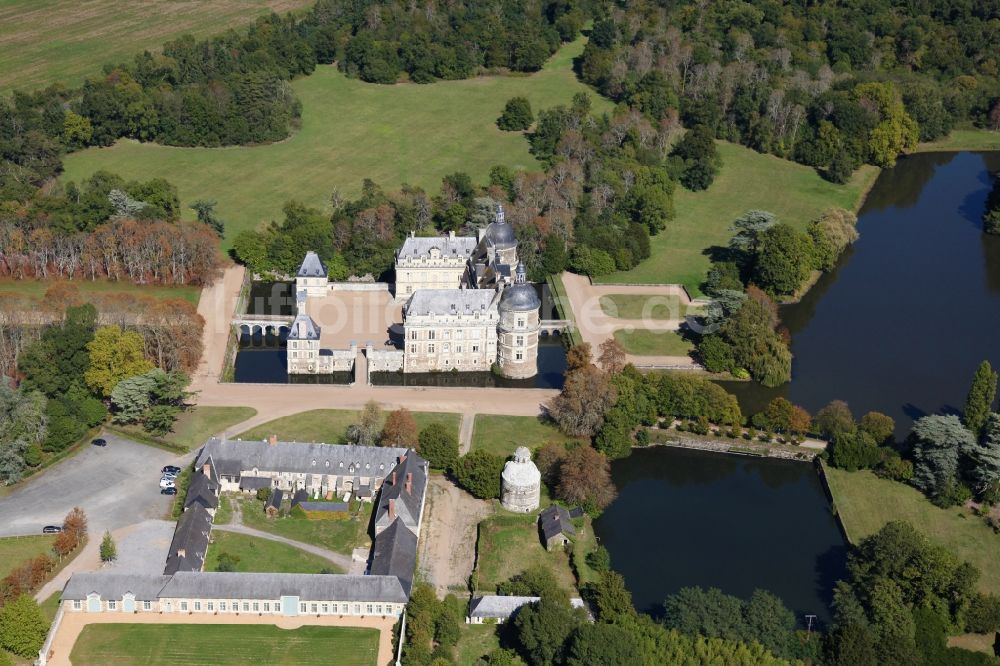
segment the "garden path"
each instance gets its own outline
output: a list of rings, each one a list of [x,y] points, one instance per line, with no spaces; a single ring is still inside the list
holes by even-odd
[[[315,555],[330,561],[346,572],[351,569],[351,557],[332,551],[328,549],[297,541],[263,531],[255,529],[236,523],[236,515],[234,511],[234,522],[227,525],[217,525],[212,528],[216,530],[237,533],[282,543]]]

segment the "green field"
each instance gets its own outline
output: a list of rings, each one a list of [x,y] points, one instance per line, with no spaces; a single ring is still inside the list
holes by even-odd
[[[356,520],[313,520],[291,516],[278,518],[268,518],[263,512],[263,502],[254,499],[240,501],[243,522],[246,526],[297,541],[325,548],[337,552],[348,554],[356,547],[368,545],[369,541],[367,531],[370,520],[372,504],[363,502],[361,511]]]
[[[534,110],[570,102],[574,93],[589,90],[574,77],[571,60],[582,52],[586,40],[582,37],[556,53],[543,70],[531,76],[494,76],[429,84],[376,85],[348,78],[333,66],[320,66],[313,75],[296,80],[292,85],[303,105],[302,128],[285,141],[265,146],[216,148],[175,148],[124,140],[109,148],[93,148],[67,156],[65,179],[78,181],[102,168],[139,180],[163,176],[178,187],[185,215],[194,216],[186,205],[197,199],[216,200],[218,214],[226,223],[226,248],[237,232],[282,217],[281,207],[292,198],[322,208],[336,187],[345,196],[358,196],[364,178],[370,178],[389,191],[407,182],[437,193],[443,175],[465,170],[478,183],[486,183],[489,168],[499,163],[518,168],[540,169],[540,165],[528,151],[528,143],[520,133],[500,131],[494,124],[510,96],[527,96]],[[592,93],[595,112],[611,108],[611,103]]]
[[[249,664],[265,664],[315,666],[376,666],[379,633],[377,629],[306,626],[291,630],[279,628],[273,625],[151,624],[116,624],[92,624],[84,627],[69,657],[74,664],[107,664],[145,666],[199,665],[242,666]]]
[[[197,305],[202,288],[194,286],[139,285],[124,281],[90,280],[75,280],[65,283],[76,287],[83,297],[93,294],[123,293],[153,297],[159,299],[181,298]],[[25,280],[3,279],[0,283],[0,298],[6,292],[37,298],[43,297],[47,291],[59,282],[52,280]]]
[[[173,430],[162,438],[169,443],[189,449],[198,448],[209,438],[236,424],[240,423],[252,417],[257,413],[255,409],[247,407],[230,407],[196,406],[181,413],[173,426]]]
[[[460,629],[460,637],[454,651],[455,657],[455,665],[460,666],[478,666],[479,660],[500,647],[497,631],[497,625],[461,624]]]
[[[501,515],[486,519],[479,524],[476,567],[474,573],[476,590],[488,594],[495,593],[498,584],[535,565],[540,565],[549,569],[562,588],[576,596],[576,588],[567,553],[560,549],[550,552],[545,549],[540,540],[536,514],[524,515]]]
[[[600,297],[599,302],[602,310],[606,315],[617,318],[634,320],[647,319],[659,320],[680,319],[686,316],[690,310],[695,309],[680,303],[680,299],[675,296],[651,296],[627,294],[608,294]]]
[[[967,509],[957,507],[942,509],[934,506],[916,489],[898,482],[881,479],[866,470],[852,473],[826,467],[826,473],[836,509],[853,543],[873,533],[891,520],[904,520],[909,522],[934,542],[949,549],[960,558],[973,564],[980,570],[979,588],[985,592],[1000,594],[1000,569],[996,566],[1000,537],[987,527],[982,520]]]
[[[962,150],[977,151],[995,151],[1000,150],[1000,132],[974,128],[962,128],[953,130],[947,137],[932,142],[920,143],[913,152],[933,152]]]
[[[504,457],[512,456],[517,447],[525,446],[533,450],[547,443],[565,443],[574,439],[561,433],[555,426],[539,417],[476,414],[470,450],[482,450]]]
[[[304,412],[265,423],[239,435],[243,440],[263,440],[275,433],[281,441],[345,443],[346,429],[351,425],[357,422],[360,412],[353,410],[320,409]],[[457,438],[461,419],[461,414],[434,412],[412,412],[419,430],[438,420],[448,426]],[[383,409],[383,417],[388,412]]]
[[[709,247],[726,245],[731,235],[729,228],[735,218],[750,209],[770,210],[780,220],[802,228],[826,208],[834,206],[855,210],[879,172],[875,167],[865,166],[857,171],[848,186],[839,186],[824,180],[812,168],[726,142],[718,142],[724,165],[714,183],[704,192],[691,192],[678,186],[675,195],[676,219],[669,223],[666,230],[651,238],[651,257],[632,269],[596,279],[595,283],[640,283],[644,284],[681,283],[694,295],[700,295],[700,285],[709,266],[709,258],[704,252]]]
[[[643,356],[685,356],[694,350],[694,344],[673,331],[660,331],[641,329],[637,329],[631,332],[624,329],[614,331],[614,337],[622,346],[626,353]]]
[[[40,535],[36,536],[0,538],[0,579],[6,576],[14,569],[28,560],[43,554],[52,555],[51,550],[55,537],[51,535]]]
[[[102,65],[109,63],[132,62],[133,56],[145,50],[159,50],[164,42],[188,33],[204,37],[247,23],[271,10],[281,13],[313,5],[313,0],[145,0],[141,2],[125,2],[121,0],[0,0],[0,75],[0,91],[7,93],[14,88],[29,90],[57,83],[76,87],[89,75],[100,76]]]
[[[237,533],[214,530],[212,534],[212,542],[206,555],[204,570],[209,571],[218,571],[218,556],[224,552],[241,558],[234,570],[241,572],[308,573],[315,574],[327,569],[339,573],[337,566],[328,560],[283,543]]]

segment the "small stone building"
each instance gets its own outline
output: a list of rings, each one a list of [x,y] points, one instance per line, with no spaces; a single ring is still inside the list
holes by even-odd
[[[539,514],[539,524],[542,540],[547,549],[551,550],[568,545],[575,534],[575,529],[572,523],[569,511],[562,507],[555,505],[551,505]]]
[[[530,450],[523,446],[516,449],[513,460],[507,462],[504,467],[501,480],[501,503],[504,508],[512,512],[527,513],[539,508],[541,476],[538,469],[531,459]]]

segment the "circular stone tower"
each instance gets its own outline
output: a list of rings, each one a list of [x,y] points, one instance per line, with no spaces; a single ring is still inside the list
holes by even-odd
[[[526,271],[523,263],[519,263],[516,270],[514,283],[504,289],[499,302],[498,349],[497,361],[502,375],[509,378],[529,378],[537,375],[537,364],[540,310],[541,303],[533,286],[526,281]]]
[[[513,512],[525,513],[533,511],[539,507],[540,497],[540,472],[532,461],[530,451],[524,446],[516,448],[513,460],[506,462],[502,474],[501,504],[506,509]]]

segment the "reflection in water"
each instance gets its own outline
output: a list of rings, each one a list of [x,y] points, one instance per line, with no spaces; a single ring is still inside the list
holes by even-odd
[[[634,451],[630,457],[612,463],[612,476],[620,494],[595,523],[595,533],[611,554],[612,566],[623,575],[638,609],[657,615],[666,596],[686,586],[718,587],[726,593],[748,598],[755,588],[767,589],[781,598],[803,624],[804,613],[816,614],[822,622],[828,620],[833,584],[844,575],[845,545],[814,467],[808,463],[757,458],[660,447]]]
[[[860,241],[839,260],[836,270],[824,275],[800,303],[780,308],[782,320],[792,334],[793,382],[771,390],[752,383],[724,383],[737,396],[746,414],[757,412],[772,398],[780,395],[814,412],[833,399],[846,399],[857,417],[869,410],[883,411],[897,420],[897,436],[905,435],[914,417],[949,410],[961,405],[976,367],[984,358],[1000,366],[1000,348],[994,343],[1000,326],[1000,238],[987,236],[981,232],[981,216],[990,187],[989,174],[1000,168],[1000,153],[938,153],[909,156],[881,174],[859,216]]]

